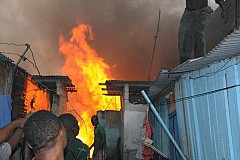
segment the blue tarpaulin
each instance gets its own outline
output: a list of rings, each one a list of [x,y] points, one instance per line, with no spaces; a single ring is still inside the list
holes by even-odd
[[[1,128],[5,126],[11,122],[11,96],[9,95],[0,95],[0,128]]]

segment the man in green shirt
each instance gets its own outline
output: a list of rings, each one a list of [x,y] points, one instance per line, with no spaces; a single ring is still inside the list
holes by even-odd
[[[59,116],[59,119],[62,123],[66,130],[67,136],[67,146],[64,151],[64,160],[87,160],[89,159],[90,151],[89,147],[80,140],[75,137],[78,135],[79,131],[78,121],[76,119],[72,114],[66,113],[68,114],[63,114]]]
[[[94,116],[92,116],[91,120],[92,124],[94,127],[94,142],[91,146],[90,148],[94,147],[93,156],[93,160],[105,160],[106,158],[106,153],[107,149],[106,138],[105,130],[103,125],[99,123],[98,118],[95,114]]]

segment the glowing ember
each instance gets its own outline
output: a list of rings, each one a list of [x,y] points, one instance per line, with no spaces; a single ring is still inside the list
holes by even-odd
[[[31,112],[41,110],[50,110],[50,104],[49,99],[47,94],[48,93],[43,90],[40,90],[38,87],[38,85],[33,83],[30,78],[31,77],[28,77],[27,82],[26,92],[25,99],[25,103],[24,101],[27,111],[25,112],[29,113],[31,110]]]
[[[70,40],[66,41],[61,34],[59,39],[60,45],[59,49],[60,53],[64,55],[66,59],[65,64],[62,70],[63,75],[69,76],[72,80],[73,84],[75,84],[78,91],[77,93],[73,93],[69,95],[69,100],[68,107],[66,112],[70,112],[76,116],[81,123],[79,138],[90,146],[93,141],[93,128],[90,120],[92,115],[96,114],[97,110],[120,110],[120,97],[112,97],[102,96],[103,93],[99,84],[109,79],[114,79],[110,75],[110,67],[104,62],[103,58],[99,57],[95,50],[88,45],[87,40],[93,40],[93,36],[90,24],[88,25],[80,24],[72,30]]]

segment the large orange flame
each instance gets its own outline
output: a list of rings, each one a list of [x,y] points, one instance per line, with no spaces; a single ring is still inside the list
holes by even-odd
[[[59,38],[60,47],[59,49],[60,53],[64,55],[66,59],[64,66],[62,69],[62,74],[69,76],[72,80],[73,84],[75,84],[78,91],[77,93],[73,93],[69,95],[69,101],[66,113],[67,112],[70,112],[74,114],[79,121],[81,121],[79,138],[90,146],[93,141],[93,128],[90,120],[92,115],[96,114],[97,110],[120,110],[120,97],[111,97],[103,96],[103,93],[99,84],[113,78],[110,74],[110,67],[105,63],[103,58],[99,57],[97,53],[94,49],[89,46],[88,41],[93,39],[92,29],[90,25],[81,24],[72,29],[71,36],[69,40],[65,40],[61,34]]]

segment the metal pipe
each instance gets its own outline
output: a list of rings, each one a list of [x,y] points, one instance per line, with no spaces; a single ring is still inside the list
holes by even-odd
[[[171,142],[172,142],[179,154],[182,159],[183,160],[187,160],[185,156],[183,154],[181,150],[178,145],[174,139],[166,126],[160,116],[156,110],[154,106],[146,94],[144,90],[142,90],[141,93],[149,105],[151,109],[156,117],[161,126],[169,138]]]
[[[10,93],[12,93],[12,91],[13,83],[16,71],[18,66],[22,59],[24,59],[24,57],[30,47],[30,45],[29,44],[25,44],[26,48],[23,53],[20,57],[18,61],[15,65],[12,72],[12,76],[10,80],[10,86],[11,84]]]

